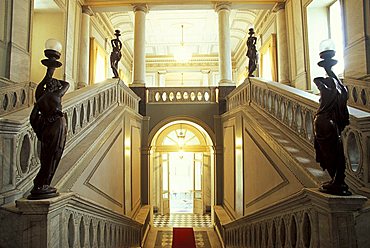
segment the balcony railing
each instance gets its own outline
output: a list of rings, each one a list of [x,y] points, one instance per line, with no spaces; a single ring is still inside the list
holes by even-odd
[[[158,87],[154,88],[147,88],[147,102],[150,103],[213,103],[217,102],[217,95],[218,89],[215,87]]]

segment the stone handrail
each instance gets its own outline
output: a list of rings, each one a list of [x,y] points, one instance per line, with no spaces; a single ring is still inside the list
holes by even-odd
[[[319,96],[288,86],[259,78],[247,78],[243,83],[227,96],[227,103],[228,111],[232,111],[241,107],[250,106],[257,109],[267,117],[285,127],[300,140],[306,149],[310,150],[312,155],[314,154],[313,140],[314,136],[313,131],[313,118],[319,106]],[[345,129],[342,134],[343,141],[347,165],[347,180],[353,190],[358,193],[363,194],[370,197],[370,176],[369,172],[370,162],[370,157],[367,155],[370,148],[370,113],[355,108],[349,107],[350,119],[350,124]]]
[[[356,240],[363,239],[367,237],[359,237],[355,224],[355,212],[362,208],[368,198],[361,196],[355,196],[347,197],[326,195],[317,190],[307,189],[303,189],[302,191],[286,199],[249,214],[228,224],[222,225],[224,235],[223,240],[226,247],[300,247],[308,248],[313,247],[357,247]],[[219,228],[217,222],[215,227]]]
[[[30,107],[13,113],[0,117],[0,141],[2,145],[0,148],[0,153],[3,157],[0,161],[1,174],[0,185],[0,205],[13,201],[21,197],[24,193],[32,185],[31,180],[36,174],[40,164],[39,158],[40,148],[40,143],[32,129],[29,122],[29,117],[32,107]],[[121,81],[110,79],[105,82],[86,87],[66,94],[63,99],[63,110],[67,115],[67,137],[66,146],[63,155],[64,156],[76,146],[83,137],[93,130],[93,128],[119,105],[126,107],[135,113],[138,113],[138,106],[139,98],[126,86]]]
[[[6,213],[7,217],[5,221],[9,222],[6,227],[1,228],[0,241],[7,247],[59,247],[63,248],[68,247],[139,247],[141,244],[141,232],[142,224],[132,219],[121,214],[116,213],[93,202],[73,193],[63,193],[58,197],[42,200],[36,200],[32,201],[23,199],[16,201],[16,207],[11,209],[6,209],[0,210],[0,215]]]
[[[34,101],[34,95],[36,84],[31,82],[23,83],[18,83],[10,82],[0,78],[0,116],[2,116],[28,107],[33,105]]]
[[[149,231],[150,227],[150,205],[146,205],[142,206],[138,213],[135,217],[134,219],[139,223],[141,224],[141,238],[142,244],[141,242],[141,247],[144,247],[144,242]]]
[[[147,102],[150,103],[212,103],[217,102],[217,87],[156,87],[152,87],[147,89],[148,93],[148,97]]]

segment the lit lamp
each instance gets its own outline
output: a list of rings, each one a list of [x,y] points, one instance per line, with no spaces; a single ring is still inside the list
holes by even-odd
[[[187,62],[191,60],[192,56],[191,52],[184,46],[184,36],[183,25],[181,25],[182,33],[182,35],[181,46],[176,49],[174,53],[174,59],[179,62]]]
[[[184,154],[183,146],[185,145],[185,133],[180,127],[180,131],[177,133],[178,143],[179,149],[178,154],[181,160],[183,158]]]
[[[337,60],[332,59],[335,55],[335,46],[334,42],[330,39],[325,39],[327,40],[323,40],[320,44],[319,51],[320,52],[319,55],[321,59],[324,59],[317,64],[321,67],[327,68],[330,68],[336,64],[337,64]]]
[[[57,68],[63,65],[62,64],[62,63],[56,60],[60,59],[62,47],[61,43],[58,40],[54,39],[48,39],[45,43],[45,48],[44,52],[45,56],[49,59],[44,59],[41,61],[43,65],[47,66],[48,67]]]

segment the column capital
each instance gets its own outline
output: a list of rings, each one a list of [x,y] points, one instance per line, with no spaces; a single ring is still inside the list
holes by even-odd
[[[147,4],[137,4],[133,5],[133,11],[135,12],[140,11],[144,11],[142,12],[148,13],[149,10]]]
[[[166,74],[167,72],[167,70],[158,70],[157,73],[160,74]]]
[[[275,5],[272,10],[273,12],[277,12],[281,10],[284,10],[285,8],[285,2],[281,2],[276,4]]]
[[[88,16],[93,16],[94,14],[91,8],[89,8],[91,7],[87,5],[83,5],[82,8],[82,13],[85,14],[90,15]]]
[[[230,11],[231,9],[231,2],[219,2],[215,4],[215,11],[218,12],[222,10],[225,10]]]
[[[203,74],[209,74],[210,73],[210,69],[202,69],[201,72]]]

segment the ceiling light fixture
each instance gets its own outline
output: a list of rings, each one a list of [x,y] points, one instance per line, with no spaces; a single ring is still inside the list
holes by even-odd
[[[181,45],[175,50],[174,55],[174,59],[179,62],[185,63],[190,61],[192,57],[192,55],[191,51],[184,46],[184,25],[181,25],[182,36]]]

